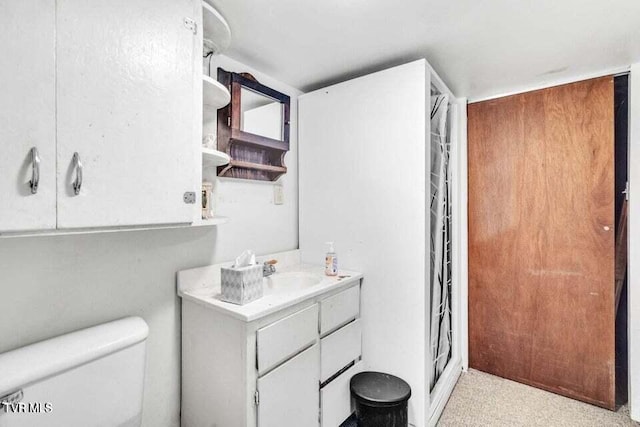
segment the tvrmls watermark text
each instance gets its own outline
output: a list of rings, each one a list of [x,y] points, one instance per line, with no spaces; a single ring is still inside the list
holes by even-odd
[[[2,401],[0,403],[2,406],[1,410],[6,413],[49,413],[53,411],[53,404],[50,402],[10,402]]]

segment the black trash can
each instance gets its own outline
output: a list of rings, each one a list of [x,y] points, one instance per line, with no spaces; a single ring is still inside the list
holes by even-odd
[[[408,427],[408,420],[407,407],[411,392],[410,386],[403,380],[395,376],[379,372],[361,372],[351,378],[350,383],[351,394],[356,403],[356,415],[358,427]]]

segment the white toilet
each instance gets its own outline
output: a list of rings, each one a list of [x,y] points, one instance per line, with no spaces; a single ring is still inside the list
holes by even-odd
[[[77,427],[126,427],[139,426],[141,422],[145,361],[145,350],[148,326],[140,317],[130,317],[75,332],[0,354],[0,427]]]

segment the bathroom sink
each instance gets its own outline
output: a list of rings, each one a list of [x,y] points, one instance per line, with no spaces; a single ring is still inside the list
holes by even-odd
[[[318,284],[322,281],[322,278],[316,274],[304,272],[285,272],[281,273],[276,273],[265,278],[265,292],[268,293],[295,290],[311,287]]]

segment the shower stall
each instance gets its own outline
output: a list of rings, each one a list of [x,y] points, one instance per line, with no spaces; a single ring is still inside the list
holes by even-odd
[[[450,395],[462,369],[467,367],[467,251],[466,108],[466,100],[455,97],[436,73],[431,69],[430,102],[430,134],[428,139],[429,183],[429,222],[428,237],[429,275],[427,285],[429,292],[428,355],[429,425],[435,425]]]
[[[364,272],[361,291],[362,359],[365,369],[386,372],[400,377],[410,384],[412,392],[408,407],[410,425],[417,427],[435,425],[465,364],[466,340],[466,157],[466,99],[456,98],[425,60],[419,60],[304,94],[298,98],[300,245],[303,261],[316,264],[324,257],[324,241],[335,241],[341,268]]]
[[[452,283],[451,258],[452,254],[451,237],[451,219],[450,162],[451,144],[448,126],[450,122],[449,117],[449,96],[445,94],[439,94],[436,87],[432,87],[430,118],[431,123],[430,144],[430,160],[431,164],[430,183],[430,293],[430,343],[432,364],[432,374],[430,380],[430,390],[431,392],[444,371],[452,355],[452,333],[451,293]]]

